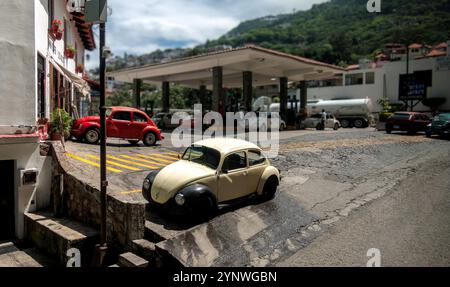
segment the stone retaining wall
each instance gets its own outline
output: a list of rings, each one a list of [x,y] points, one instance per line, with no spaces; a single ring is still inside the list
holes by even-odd
[[[87,182],[79,178],[68,160],[63,147],[59,142],[52,143],[51,153],[54,159],[52,189],[52,203],[54,215],[65,216],[93,227],[100,230],[101,211],[100,210],[100,189],[96,184]],[[108,243],[119,250],[129,250],[133,240],[144,238],[145,226],[145,203],[129,202],[113,194],[107,194],[107,229]]]

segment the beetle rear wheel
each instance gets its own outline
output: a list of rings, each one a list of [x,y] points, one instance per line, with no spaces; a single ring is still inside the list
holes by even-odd
[[[90,144],[96,144],[99,142],[100,138],[100,132],[98,129],[94,128],[95,129],[91,129],[86,132],[85,137],[86,142],[87,142]]]
[[[274,198],[278,188],[278,180],[276,177],[272,177],[268,179],[264,186],[262,197],[265,200],[270,200]]]

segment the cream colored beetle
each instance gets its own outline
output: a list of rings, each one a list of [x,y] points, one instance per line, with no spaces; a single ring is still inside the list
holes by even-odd
[[[255,195],[268,200],[274,197],[280,182],[280,173],[278,169],[272,166],[261,150],[257,145],[242,140],[225,138],[217,138],[200,141],[188,148],[178,162],[172,164],[159,171],[155,171],[149,174],[143,183],[143,195],[152,205],[168,207],[178,213],[191,212],[197,214],[209,213],[224,205],[228,205]]]

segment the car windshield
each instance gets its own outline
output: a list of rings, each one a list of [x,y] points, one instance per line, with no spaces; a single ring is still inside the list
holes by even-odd
[[[190,146],[185,152],[182,158],[184,160],[185,160],[197,163],[208,167],[215,170],[218,166],[220,162],[220,152],[214,149],[209,148],[202,146]]]
[[[437,121],[450,121],[450,114],[441,114],[437,116],[436,116],[434,120]]]
[[[393,119],[398,120],[409,120],[411,116],[410,114],[394,114]]]

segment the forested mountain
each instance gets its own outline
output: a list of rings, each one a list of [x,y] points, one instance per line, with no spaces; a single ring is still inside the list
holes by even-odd
[[[189,56],[209,51],[218,46],[231,46],[235,47],[247,44],[255,44],[260,46],[335,64],[343,65],[355,63],[362,57],[369,58],[386,43],[416,43],[433,44],[450,40],[450,0],[382,0],[382,13],[368,13],[366,8],[367,0],[333,0],[321,4],[314,5],[310,10],[281,15],[269,16],[244,22],[237,27],[218,39],[210,41],[193,49],[179,50],[176,57]],[[168,54],[159,51],[139,57],[153,62],[166,59],[158,59],[155,55]],[[110,69],[121,68],[131,65],[119,58]]]
[[[423,43],[432,44],[450,40],[450,0],[434,0],[430,1],[416,0],[382,0],[382,13],[368,13],[366,8],[367,0],[333,0],[322,4],[314,5],[309,11],[301,11],[291,14],[267,17],[244,22],[228,33],[217,40],[208,43],[209,48],[216,45],[224,45],[240,46],[247,43],[253,43],[264,47],[313,58],[327,62],[337,64],[341,62],[350,63],[356,62],[360,57],[369,57],[386,43]]]

